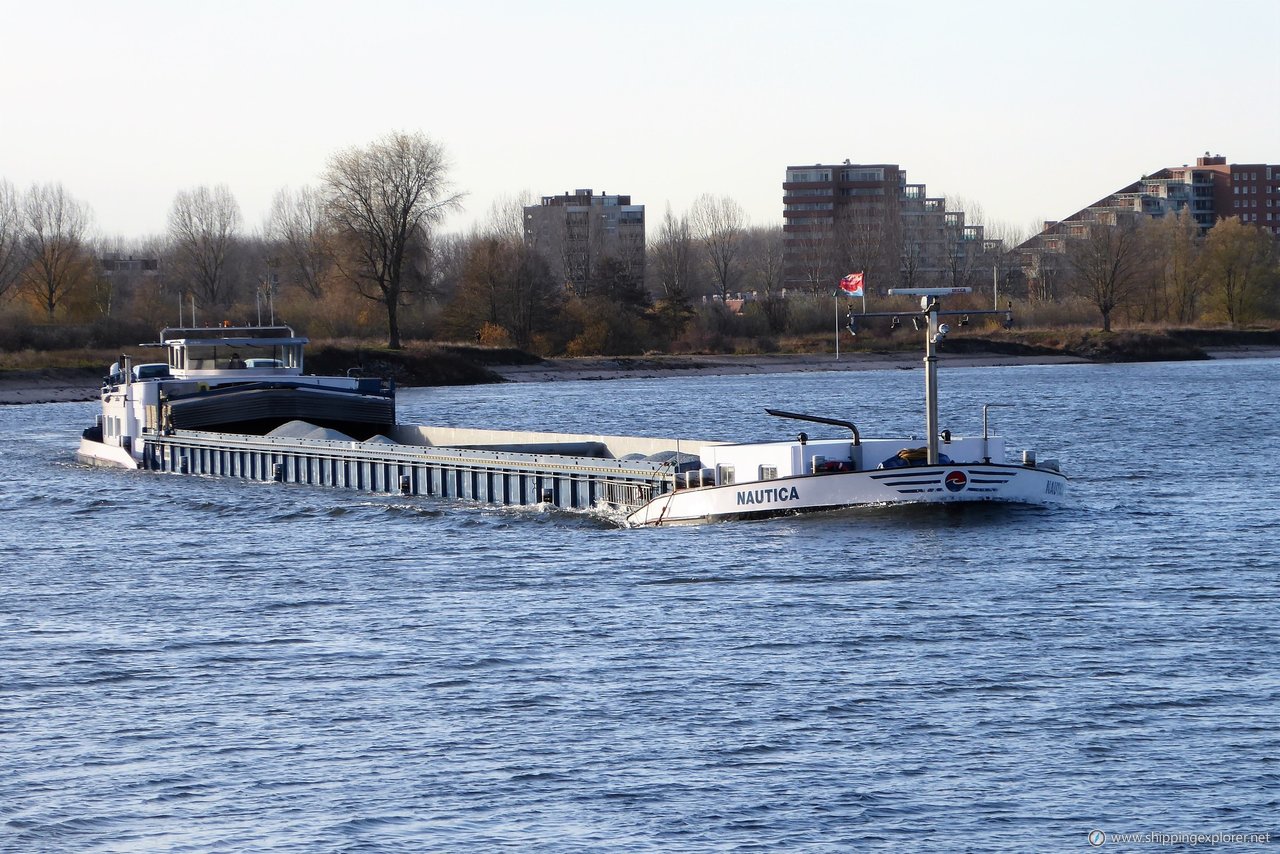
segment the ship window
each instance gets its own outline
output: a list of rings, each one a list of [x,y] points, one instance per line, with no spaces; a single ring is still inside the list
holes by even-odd
[[[736,483],[735,470],[733,466],[723,466],[718,466],[717,473],[717,485],[731,485]]]
[[[778,475],[776,466],[767,466],[761,465],[759,471],[759,479],[763,481],[768,480],[777,479]]]

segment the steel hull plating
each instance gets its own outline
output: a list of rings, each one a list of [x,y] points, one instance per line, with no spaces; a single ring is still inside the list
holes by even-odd
[[[869,505],[1000,502],[1040,505],[1059,504],[1065,500],[1067,479],[1061,473],[1046,469],[1012,465],[970,464],[918,467],[800,476],[738,485],[734,484],[682,490],[660,496],[628,516],[628,523],[635,526],[694,524],[723,520],[764,518]]]

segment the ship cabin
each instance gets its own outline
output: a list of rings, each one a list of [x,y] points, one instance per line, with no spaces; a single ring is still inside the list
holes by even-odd
[[[308,339],[296,336],[291,328],[284,326],[262,327],[167,328],[162,331],[159,345],[167,348],[169,375],[180,379],[199,379],[222,378],[242,381],[246,370],[257,376],[300,376],[303,371],[303,351]]]

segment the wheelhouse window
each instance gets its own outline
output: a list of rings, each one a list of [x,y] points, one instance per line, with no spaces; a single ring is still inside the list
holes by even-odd
[[[241,341],[225,341],[227,342],[193,343],[171,350],[170,358],[171,366],[180,369],[198,371],[231,369],[247,365],[259,369],[267,368],[298,369],[302,368],[302,345],[273,342],[258,343]]]

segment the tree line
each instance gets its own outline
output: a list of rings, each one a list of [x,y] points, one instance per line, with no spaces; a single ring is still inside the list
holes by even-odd
[[[1238,327],[1280,315],[1280,259],[1275,238],[1265,230],[1234,217],[1221,219],[1205,235],[1187,209],[1162,219],[1134,218],[1089,226],[1082,235],[1069,239],[1061,259],[1066,289],[1094,306],[1104,331],[1110,331],[1114,316],[1121,313],[1131,323],[1176,324],[1214,323]]]
[[[704,194],[684,214],[666,210],[658,223],[647,223],[643,280],[627,260],[604,253],[590,257],[571,285],[558,277],[545,253],[528,245],[524,215],[528,196],[498,200],[480,225],[463,234],[443,233],[441,223],[465,198],[449,181],[449,163],[443,146],[421,133],[396,133],[331,155],[315,186],[279,189],[262,230],[247,231],[236,198],[226,186],[196,186],[175,194],[164,235],[128,242],[94,238],[91,211],[57,184],[35,184],[22,193],[0,179],[0,301],[12,324],[122,327],[136,337],[198,310],[203,323],[264,321],[274,315],[314,337],[386,337],[388,347],[399,348],[406,338],[463,340],[528,349],[549,356],[723,350],[748,337],[759,347],[775,346],[779,337],[828,334],[832,300],[838,269],[828,287],[815,280],[805,292],[785,288],[782,228],[753,225],[734,199]],[[1004,295],[1031,307],[1059,301],[1086,305],[1107,330],[1117,316],[1128,322],[1245,324],[1278,315],[1276,242],[1263,230],[1229,219],[1220,222],[1205,236],[1186,213],[1177,217],[1095,226],[1057,253],[1041,254],[1031,278],[1022,278],[1004,255],[998,271]],[[897,275],[912,267],[905,244]],[[871,281],[872,294],[894,283]],[[743,292],[751,297],[740,305],[731,298]]]

